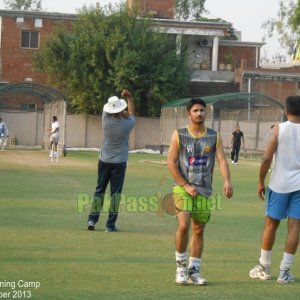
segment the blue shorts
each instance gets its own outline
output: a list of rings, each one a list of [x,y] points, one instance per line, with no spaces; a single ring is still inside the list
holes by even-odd
[[[287,217],[296,219],[300,219],[300,190],[295,192],[287,193],[277,193],[273,191],[269,188],[267,188],[266,203],[266,215],[274,219],[281,220],[287,218]]]

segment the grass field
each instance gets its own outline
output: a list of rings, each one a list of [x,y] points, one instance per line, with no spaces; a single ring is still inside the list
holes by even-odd
[[[287,299],[300,299],[300,265],[299,254],[295,260],[293,271],[297,281],[290,285],[280,285],[276,283],[278,268],[283,252],[286,228],[286,221],[281,224],[274,249],[272,270],[273,279],[266,282],[250,279],[248,275],[249,269],[255,265],[258,259],[264,212],[264,203],[258,199],[256,192],[259,162],[242,160],[238,166],[230,165],[232,180],[234,187],[234,196],[231,200],[222,199],[222,210],[214,212],[207,227],[202,272],[209,283],[207,287],[187,286],[179,286],[175,284],[175,259],[174,236],[177,224],[174,216],[166,215],[159,217],[154,212],[137,211],[132,201],[150,197],[158,190],[164,195],[171,191],[172,180],[164,164],[141,163],[140,160],[161,160],[166,158],[160,155],[131,154],[124,189],[126,196],[132,200],[128,212],[125,207],[119,217],[118,224],[120,233],[104,233],[106,215],[102,216],[94,232],[85,231],[88,212],[87,206],[80,206],[85,210],[81,213],[78,204],[83,194],[85,200],[92,196],[95,188],[98,152],[70,152],[57,163],[50,164],[46,151],[0,151],[0,298],[12,299],[127,299]],[[222,181],[217,166],[214,176],[215,194],[222,194]],[[13,282],[16,286],[13,290]]]

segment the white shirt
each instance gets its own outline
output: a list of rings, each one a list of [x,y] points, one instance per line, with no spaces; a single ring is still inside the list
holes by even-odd
[[[300,190],[300,124],[288,121],[283,123],[279,124],[278,141],[278,145],[277,149],[275,153],[275,161],[272,174],[270,179],[269,186],[272,190],[278,193],[288,193]]]
[[[58,127],[58,130],[54,133],[51,135],[55,138],[59,137],[59,122],[57,121],[53,122],[52,123],[52,131],[50,132],[54,132]]]
[[[2,120],[0,123],[0,137],[2,138],[7,136],[8,134],[9,136],[8,130],[6,125]]]

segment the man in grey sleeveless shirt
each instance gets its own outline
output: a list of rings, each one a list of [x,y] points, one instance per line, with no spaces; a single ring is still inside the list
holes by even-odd
[[[210,219],[209,198],[212,194],[212,178],[216,156],[220,167],[221,174],[224,179],[224,184],[223,191],[225,196],[229,198],[233,195],[229,169],[224,152],[222,142],[217,132],[204,126],[206,114],[206,103],[201,99],[197,98],[191,100],[187,106],[188,116],[191,122],[187,127],[175,130],[172,136],[168,156],[168,168],[175,180],[173,191],[174,200],[177,212],[178,226],[175,239],[176,249],[175,253],[177,268],[175,281],[180,284],[188,283],[198,285],[206,285],[207,281],[200,274],[201,258],[203,249],[205,225]],[[192,223],[192,235],[190,243],[190,252],[189,263],[187,266],[187,249],[189,238],[189,229]]]
[[[135,125],[133,97],[129,91],[123,89],[122,97],[126,97],[127,101],[120,99],[116,96],[110,97],[107,104],[104,105],[102,120],[103,140],[98,163],[98,179],[96,189],[94,195],[91,212],[88,218],[88,230],[94,230],[95,225],[98,221],[103,205],[105,193],[108,184],[109,182],[111,191],[110,194],[110,206],[108,218],[106,224],[105,232],[114,232],[119,231],[115,225],[117,220],[120,201],[125,175],[128,157],[128,149],[129,151],[128,141],[130,133]],[[126,109],[128,105],[128,111]]]

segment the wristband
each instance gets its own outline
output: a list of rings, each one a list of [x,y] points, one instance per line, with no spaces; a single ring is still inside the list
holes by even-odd
[[[183,187],[187,184],[189,183],[186,181],[185,182],[185,183],[179,186]]]

